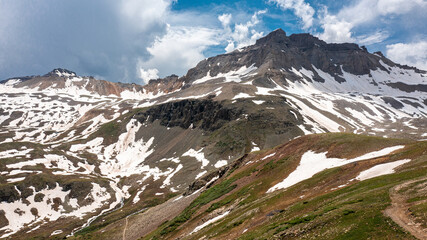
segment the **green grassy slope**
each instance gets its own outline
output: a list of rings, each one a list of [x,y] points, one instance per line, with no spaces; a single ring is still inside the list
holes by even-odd
[[[216,185],[200,195],[187,209],[174,219],[167,222],[143,239],[173,239],[179,237],[190,239],[212,238],[217,239],[380,239],[412,239],[414,238],[382,213],[390,204],[389,189],[403,182],[425,176],[427,172],[427,142],[412,142],[405,140],[387,139],[349,134],[322,134],[302,137],[274,149],[247,157],[246,161],[238,169],[232,171]],[[387,147],[403,144],[407,147],[390,155],[354,163],[323,171],[308,179],[287,189],[265,194],[269,188],[282,180],[295,169],[302,154],[308,150],[319,152],[328,151],[328,157],[351,158]],[[411,161],[398,169],[396,173],[362,181],[349,181],[357,176],[359,172],[378,164],[402,159],[411,159]],[[231,211],[228,215],[193,234],[188,234],[204,222],[227,211]],[[418,204],[411,209],[420,221],[425,223],[424,204]],[[426,198],[415,191],[409,193],[414,199]],[[260,161],[263,157],[276,151],[276,156]],[[335,189],[342,184],[349,184],[344,187]]]

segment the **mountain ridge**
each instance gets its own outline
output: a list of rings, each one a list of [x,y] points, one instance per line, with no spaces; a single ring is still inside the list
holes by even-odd
[[[191,69],[182,77],[173,74],[164,78],[152,79],[145,85],[150,85],[158,83],[167,83],[179,81],[189,82],[198,67],[203,62],[239,53],[245,50],[251,51],[255,48],[260,47],[266,47],[266,45],[277,45],[288,48],[294,47],[301,48],[303,52],[312,49],[316,47],[333,52],[346,51],[353,51],[356,53],[367,53],[371,56],[376,56],[376,60],[383,60],[388,66],[397,66],[404,69],[411,69],[418,73],[427,74],[427,71],[419,69],[415,67],[396,63],[387,58],[380,52],[369,53],[365,46],[360,46],[354,43],[327,43],[308,33],[298,33],[287,36],[285,31],[280,28],[257,40],[255,44],[235,50],[232,52],[210,57],[202,61],[195,67]],[[381,64],[375,64],[359,67],[352,67],[354,68],[359,68],[354,72],[351,71],[352,69],[344,64],[343,68],[351,73],[354,73],[358,75],[365,74],[369,74],[369,70],[374,70],[377,68],[387,71],[389,70]],[[42,76],[44,77],[55,75],[61,77],[72,76],[77,77],[76,73],[67,69],[60,68],[56,68]],[[33,75],[32,76],[14,77],[1,81],[3,84],[12,79],[25,79],[27,80],[36,77],[41,77],[41,76]],[[266,57],[260,59],[255,65],[259,68],[264,63],[269,61]],[[112,82],[123,86],[132,85],[140,85],[135,83],[130,83]],[[80,77],[93,78],[92,76],[82,76]],[[314,61],[314,65],[318,65],[318,61]],[[303,65],[291,67],[305,67]],[[340,72],[340,69],[333,69],[336,71]],[[290,62],[295,63],[295,61],[287,61]],[[218,72],[213,70],[214,74]],[[337,81],[342,81],[341,79],[337,79]],[[330,58],[331,62],[334,59]]]
[[[370,70],[382,69],[380,70],[389,71],[380,61],[391,67],[396,66],[405,69],[412,69],[419,73],[426,73],[426,72],[412,67],[408,67],[396,64],[382,55],[370,54],[366,49],[352,43],[329,44],[309,34],[292,34],[289,38],[281,28],[275,31],[260,39],[253,45],[225,54],[212,57],[202,61],[194,68],[189,70],[184,77],[186,82],[190,82],[195,79],[204,77],[207,73],[206,69],[211,69],[210,74],[215,76],[219,73],[219,69],[224,69],[219,66],[221,60],[225,59],[224,62],[231,69],[244,66],[248,67],[253,65],[260,69],[264,63],[268,65],[262,69],[265,71],[269,68],[277,68],[290,69],[293,67],[298,70],[302,68],[312,70],[315,74],[315,79],[319,81],[322,79],[313,69],[311,65],[313,65],[319,69],[330,74],[339,82],[344,81],[341,76],[343,70],[356,75],[370,74]],[[245,58],[245,52],[250,53],[251,57],[247,57],[249,61],[241,61],[241,58]],[[229,61],[225,60],[228,57],[232,59]],[[234,62],[239,65],[233,65]],[[214,67],[210,68],[205,65]],[[239,54],[239,57],[234,56]]]

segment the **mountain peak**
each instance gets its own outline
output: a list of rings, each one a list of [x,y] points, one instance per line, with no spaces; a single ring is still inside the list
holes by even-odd
[[[328,44],[327,43],[312,35],[308,33],[300,33],[296,34],[292,34],[289,38],[293,43],[293,45],[300,47],[311,47],[315,45],[320,46],[325,46]]]
[[[360,47],[354,43],[327,43],[319,38],[308,33],[300,33],[294,34],[287,36],[285,31],[279,28],[270,33],[264,37],[257,40],[256,45],[260,46],[263,45],[271,45],[278,44],[280,45],[285,44],[289,46],[294,46],[303,49],[315,47],[320,47],[326,50],[331,51],[354,50],[358,51],[361,50],[367,51],[365,47]]]
[[[281,43],[286,41],[288,39],[286,33],[283,29],[280,28],[273,31],[266,36],[257,40],[256,43],[256,45],[262,45],[271,42]]]
[[[281,28],[277,28],[279,29],[276,29],[269,33],[269,35],[272,35],[277,34],[286,36],[286,32]]]
[[[54,69],[50,72],[47,74],[45,75],[47,76],[51,76],[55,75],[61,77],[74,77],[78,75],[76,73],[66,69],[60,68],[56,68]]]

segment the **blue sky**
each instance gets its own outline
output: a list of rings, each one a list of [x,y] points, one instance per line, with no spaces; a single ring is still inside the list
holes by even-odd
[[[186,71],[204,58],[231,51],[237,48],[252,44],[259,38],[278,28],[284,29],[288,34],[306,32],[310,33],[327,42],[354,42],[366,46],[370,52],[380,51],[396,62],[427,69],[427,4],[427,0],[349,0],[337,1],[315,0],[226,0],[219,1],[195,0],[77,0],[69,1],[47,0],[0,0],[0,80],[17,76],[44,74],[56,67],[66,68],[74,71],[81,75],[90,75],[111,81],[143,83],[152,78],[162,77],[172,74],[185,75]]]

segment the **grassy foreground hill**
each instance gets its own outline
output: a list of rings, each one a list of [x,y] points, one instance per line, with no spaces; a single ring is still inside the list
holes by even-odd
[[[408,204],[404,205],[413,224],[425,229],[427,221],[426,211],[427,159],[427,142],[415,142],[404,140],[380,138],[349,134],[322,134],[301,137],[271,150],[249,154],[239,165],[229,169],[225,176],[195,199],[188,207],[172,220],[165,222],[154,231],[142,239],[323,239],[416,239],[384,213],[391,205],[390,192],[398,185],[410,182],[411,185],[396,191]],[[380,157],[351,163],[322,171],[310,178],[285,189],[266,193],[271,187],[285,178],[295,169],[304,153],[310,150],[317,152],[327,152],[327,158],[353,158],[373,151],[397,145],[405,145],[401,149]],[[379,164],[396,161],[409,158],[409,162],[395,169],[395,173],[381,176],[362,181],[354,180],[360,172]]]

